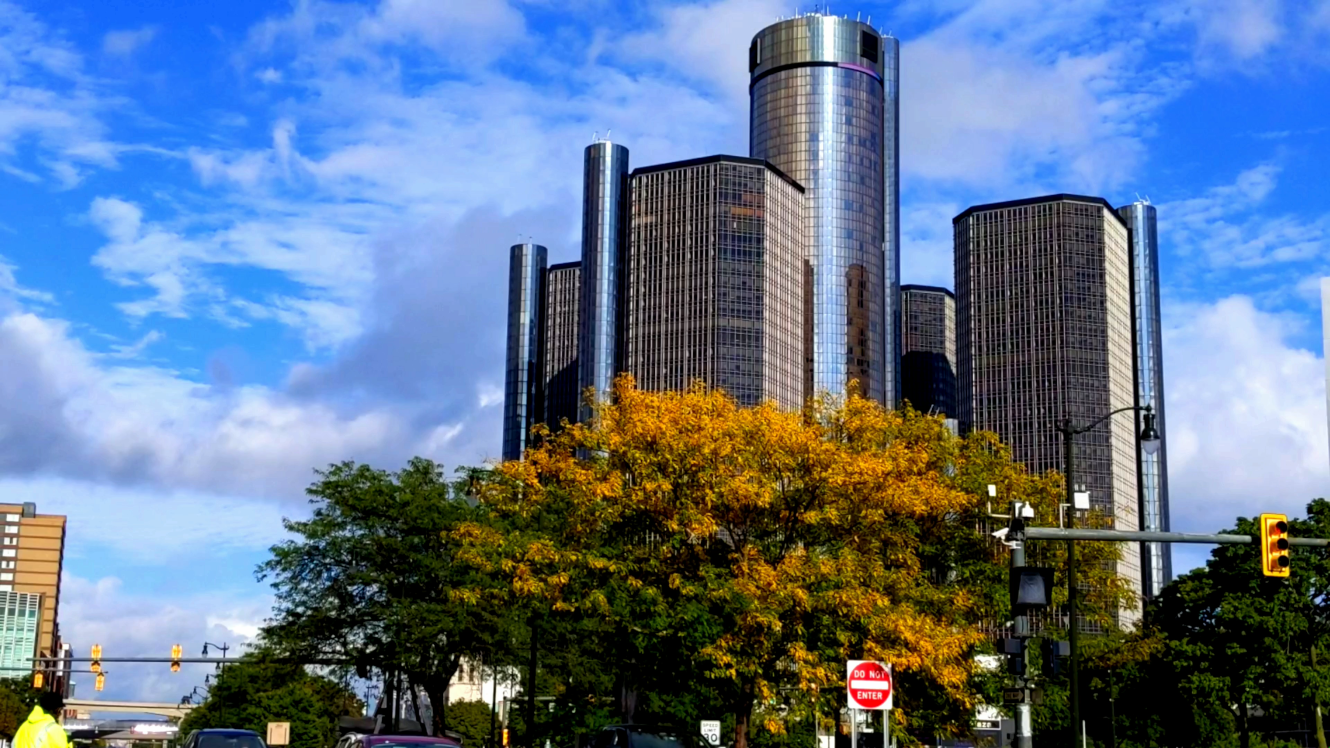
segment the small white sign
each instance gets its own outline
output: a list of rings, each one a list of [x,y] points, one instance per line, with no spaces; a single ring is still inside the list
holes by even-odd
[[[1090,493],[1087,489],[1083,491],[1075,491],[1073,494],[1073,507],[1078,510],[1090,510]]]
[[[266,743],[270,746],[285,746],[290,744],[290,722],[271,722],[267,724],[267,738]]]
[[[721,722],[718,720],[702,720],[700,723],[700,733],[714,746],[720,747],[721,735]]]

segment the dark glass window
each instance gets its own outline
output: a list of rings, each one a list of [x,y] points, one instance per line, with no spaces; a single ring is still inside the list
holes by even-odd
[[[861,31],[860,50],[861,57],[865,58],[876,64],[879,60],[880,50],[880,40],[876,35],[867,31]]]
[[[749,55],[749,72],[752,73],[761,62],[761,42],[760,37],[754,39],[750,46]]]
[[[198,737],[197,748],[265,748],[264,744],[257,735],[245,735],[205,734]]]

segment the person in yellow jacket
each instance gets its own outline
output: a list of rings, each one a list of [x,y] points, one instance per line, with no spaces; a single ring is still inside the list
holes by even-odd
[[[12,748],[69,748],[70,745],[65,730],[55,721],[65,707],[63,697],[58,693],[46,691],[39,696],[37,704],[27,719],[19,728],[12,742]]]

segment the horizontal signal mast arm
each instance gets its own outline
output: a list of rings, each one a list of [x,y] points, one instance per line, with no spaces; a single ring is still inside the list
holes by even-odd
[[[1254,536],[1234,534],[1209,534],[1091,529],[1077,529],[1034,527],[1026,527],[1025,538],[1031,540],[1147,541],[1210,544],[1252,544],[1258,542]],[[1289,537],[1290,546],[1317,547],[1330,547],[1330,539]]]

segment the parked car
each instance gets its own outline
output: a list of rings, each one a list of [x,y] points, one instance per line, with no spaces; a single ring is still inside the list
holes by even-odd
[[[239,729],[202,729],[192,731],[181,744],[179,748],[267,748],[262,738],[254,731]]]
[[[597,733],[592,743],[592,748],[717,748],[699,733],[671,726],[627,724],[606,726]]]

